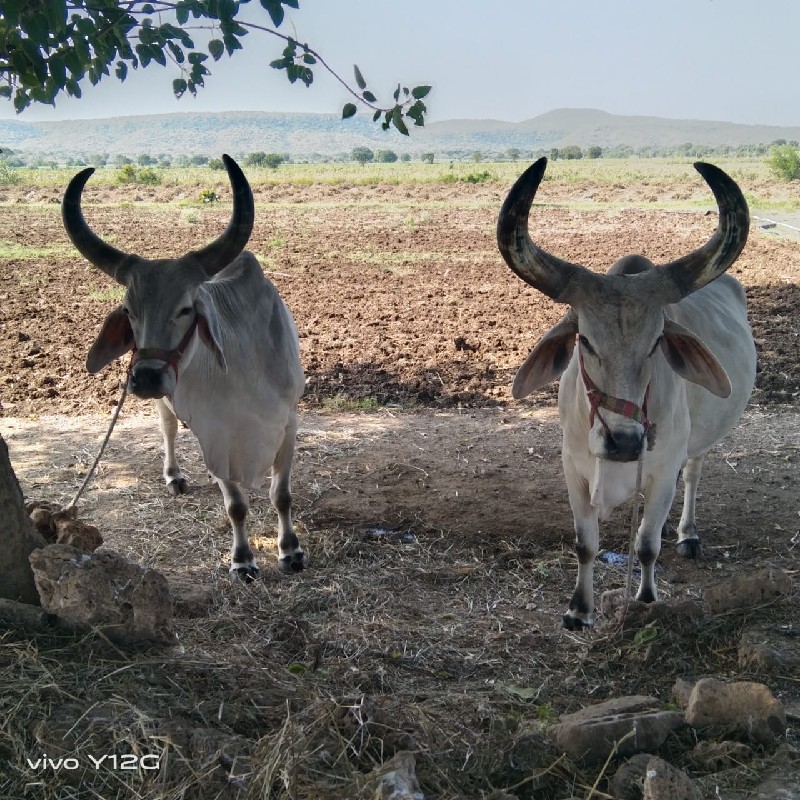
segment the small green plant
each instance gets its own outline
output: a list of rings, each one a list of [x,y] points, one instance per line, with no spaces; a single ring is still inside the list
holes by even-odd
[[[338,394],[332,397],[323,399],[323,408],[333,411],[373,411],[381,407],[376,397],[367,397],[359,399],[350,398],[343,394]]]
[[[137,168],[134,164],[126,164],[117,172],[116,179],[118,183],[129,184],[160,185],[162,182],[162,177],[157,171],[150,167]]]
[[[18,185],[21,181],[21,177],[19,171],[5,164],[0,163],[0,185]]]
[[[795,180],[800,178],[800,151],[795,147],[789,144],[784,144],[773,147],[766,163],[770,169],[779,179],[787,181]]]
[[[538,721],[545,725],[552,724],[557,719],[557,715],[553,709],[551,703],[543,703],[536,706]]]
[[[161,175],[155,170],[149,167],[146,167],[139,170],[137,182],[146,185],[160,185],[162,181]]]
[[[213,189],[205,189],[200,192],[199,197],[200,202],[207,204],[218,202],[220,198],[216,191]]]
[[[132,164],[129,163],[122,166],[121,169],[117,172],[116,179],[117,183],[136,183],[137,173],[136,167]]]
[[[465,182],[473,184],[483,183],[492,179],[491,173],[487,171],[484,171],[479,173],[470,173],[462,179]]]

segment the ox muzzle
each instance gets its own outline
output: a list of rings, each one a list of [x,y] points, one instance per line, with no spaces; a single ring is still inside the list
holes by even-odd
[[[647,417],[647,409],[650,386],[646,388],[642,405],[618,398],[605,393],[597,387],[586,372],[580,342],[578,348],[579,367],[590,407],[589,421],[590,433],[594,430],[596,420],[602,426],[601,445],[596,455],[611,461],[622,462],[637,461],[641,456],[646,441],[648,450],[652,450],[655,443],[656,425]],[[601,408],[632,421],[634,425],[629,424],[624,427],[610,425],[602,413]]]
[[[134,348],[129,370],[128,385],[129,391],[136,396],[145,399],[156,399],[172,395],[177,384],[179,370],[178,365],[188,347],[197,328],[197,317],[191,325],[175,350],[167,350],[159,348]]]

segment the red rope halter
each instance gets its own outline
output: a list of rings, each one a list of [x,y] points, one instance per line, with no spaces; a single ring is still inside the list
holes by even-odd
[[[647,408],[650,389],[650,385],[647,386],[641,407],[630,401],[614,397],[603,392],[595,385],[585,370],[584,361],[580,341],[578,347],[579,367],[590,405],[590,429],[594,424],[595,418],[599,419],[609,436],[613,439],[613,435],[606,421],[600,412],[600,407],[634,420],[643,425],[648,445],[648,450],[652,450],[655,443],[656,426],[647,418]]]

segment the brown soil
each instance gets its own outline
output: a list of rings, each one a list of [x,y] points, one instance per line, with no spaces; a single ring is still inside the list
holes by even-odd
[[[295,516],[314,563],[305,575],[286,580],[273,566],[275,518],[264,492],[253,495],[251,529],[264,579],[241,593],[228,585],[225,565],[230,537],[216,487],[209,485],[191,434],[181,432],[179,448],[193,491],[173,501],[163,491],[157,423],[147,404],[130,399],[100,471],[81,504],[81,517],[101,527],[107,546],[167,574],[176,597],[184,655],[97,653],[88,642],[40,641],[34,654],[23,637],[9,640],[8,673],[25,687],[12,702],[16,721],[0,748],[20,786],[31,782],[22,753],[53,752],[54,729],[71,731],[90,752],[88,706],[117,719],[114,737],[140,752],[172,747],[147,727],[166,719],[238,738],[270,797],[335,798],[345,796],[335,786],[402,749],[413,749],[427,798],[483,797],[503,787],[521,798],[584,796],[599,775],[564,763],[544,742],[521,754],[540,721],[614,695],[652,692],[667,702],[676,674],[711,674],[764,681],[797,715],[797,677],[779,670],[754,675],[738,667],[736,646],[748,614],[708,620],[690,631],[666,625],[647,648],[603,630],[573,635],[558,628],[573,583],[572,522],[561,472],[553,388],[523,403],[510,402],[510,379],[534,342],[564,311],[511,276],[497,253],[493,230],[503,190],[494,186],[350,187],[267,187],[257,192],[257,226],[251,244],[297,318],[308,379],[295,470]],[[8,259],[0,276],[0,426],[26,496],[64,504],[86,472],[118,394],[122,365],[88,377],[82,363],[111,301],[92,298],[110,284],[72,252],[60,225],[56,193],[5,197],[3,239],[45,251],[38,259]],[[694,563],[679,558],[668,540],[660,556],[659,589],[665,597],[698,597],[706,585],[768,565],[799,571],[798,357],[799,245],[755,231],[733,272],[747,287],[760,361],[757,389],[743,420],[709,457],[697,510],[705,556]],[[624,253],[641,252],[658,262],[669,260],[706,240],[714,226],[713,214],[635,210],[590,212],[545,206],[535,209],[531,232],[549,250],[602,271]],[[95,230],[144,255],[177,255],[223,229],[228,207],[156,207],[89,205],[86,214]],[[139,776],[93,776],[91,786],[107,797],[228,797],[217,784],[231,764],[219,755],[200,768],[199,755],[162,790]],[[770,751],[752,765],[711,776],[695,775],[711,797],[719,784],[733,800],[743,800],[777,762]],[[796,598],[751,614],[778,630],[796,629]],[[624,506],[603,529],[603,548],[625,553],[630,509]],[[623,585],[624,569],[598,564],[598,591]],[[62,776],[46,776],[47,797],[70,797]],[[686,738],[665,755],[688,770]],[[86,195],[107,202],[132,198],[127,188]],[[537,794],[530,776],[553,765]],[[139,191],[138,200],[165,199],[165,190]],[[546,185],[556,198],[568,199],[571,188]]]
[[[506,268],[495,245],[494,226],[502,195],[501,187],[469,186],[277,187],[260,189],[256,229],[250,243],[294,313],[301,335],[303,362],[309,379],[304,403],[310,408],[331,397],[374,398],[381,405],[482,406],[508,402],[511,377],[536,340],[564,310],[522,283]],[[3,240],[45,251],[43,257],[8,259],[0,276],[0,398],[5,414],[82,413],[107,409],[116,396],[122,367],[91,378],[83,367],[87,348],[113,302],[92,298],[113,288],[110,280],[89,267],[71,247],[62,228],[54,193],[47,206],[5,205]],[[697,212],[585,211],[545,207],[535,209],[531,232],[543,246],[570,260],[604,271],[620,255],[639,251],[657,262],[667,261],[702,243],[712,232],[716,217]],[[800,248],[756,230],[732,272],[748,287],[751,318],[761,358],[755,402],[793,402],[800,391],[800,366],[796,357],[800,300]],[[214,208],[99,206],[86,210],[91,224],[118,246],[148,256],[179,255],[223,229],[229,209],[223,202]],[[141,189],[100,189],[100,200],[155,199]],[[554,391],[547,388],[540,399],[551,400]],[[97,198],[87,190],[88,203]]]

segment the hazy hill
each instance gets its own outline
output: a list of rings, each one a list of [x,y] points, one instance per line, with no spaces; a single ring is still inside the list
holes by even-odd
[[[605,148],[624,145],[667,147],[689,142],[712,147],[726,145],[767,144],[777,139],[800,140],[800,127],[755,126],[721,122],[615,115],[592,109],[558,109],[519,123],[490,120],[448,120],[413,129],[410,139],[399,135],[396,131],[384,132],[365,114],[344,122],[336,115],[253,112],[189,113],[56,122],[0,121],[0,147],[58,158],[99,153],[133,155],[148,153],[218,155],[223,152],[238,154],[260,151],[290,153],[295,159],[317,155],[330,156],[350,152],[354,146],[391,149],[416,155],[429,150],[442,156],[465,152],[502,152],[513,146],[525,152],[574,144],[583,147],[594,144]]]

